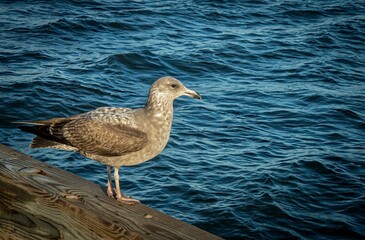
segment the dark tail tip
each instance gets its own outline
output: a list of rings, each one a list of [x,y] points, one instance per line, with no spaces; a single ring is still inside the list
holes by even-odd
[[[34,126],[29,126],[21,125],[16,127],[20,128],[19,129],[25,132],[31,133],[35,134],[37,132]]]

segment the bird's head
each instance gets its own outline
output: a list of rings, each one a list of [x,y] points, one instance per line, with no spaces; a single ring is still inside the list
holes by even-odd
[[[178,80],[172,77],[168,76],[159,79],[155,81],[151,87],[150,92],[150,96],[153,95],[158,98],[164,98],[169,100],[172,101],[177,98],[181,96],[188,96],[197,99],[201,99],[201,95],[195,91],[191,90],[187,88]]]

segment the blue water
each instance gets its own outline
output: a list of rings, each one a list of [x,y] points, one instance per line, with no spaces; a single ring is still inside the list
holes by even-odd
[[[176,99],[173,128],[169,144],[160,156],[141,165],[121,169],[121,185],[125,193],[139,199],[147,205],[227,239],[365,239],[365,1],[358,0],[308,1],[261,0],[241,1],[109,1],[105,0],[83,1],[70,0],[30,1],[0,1],[0,142],[43,161],[105,186],[107,176],[105,166],[74,153],[43,149],[27,149],[33,135],[21,132],[9,122],[67,116],[88,111],[101,106],[143,107],[150,84],[159,77],[171,75],[179,79],[188,87],[202,93],[203,102],[188,98]]]

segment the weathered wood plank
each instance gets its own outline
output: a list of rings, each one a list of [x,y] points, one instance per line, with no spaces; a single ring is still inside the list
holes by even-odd
[[[142,204],[130,205],[119,204],[116,200],[108,198],[99,185],[86,180],[66,171],[59,169],[30,157],[0,144],[0,239],[160,239],[220,239],[218,237],[146,206]]]

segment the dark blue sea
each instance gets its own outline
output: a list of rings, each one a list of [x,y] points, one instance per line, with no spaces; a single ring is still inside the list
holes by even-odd
[[[32,135],[22,132],[10,122],[68,116],[88,111],[103,106],[140,107],[145,103],[149,87],[156,79],[168,75],[176,77],[188,87],[201,93],[203,101],[183,97],[176,100],[172,133],[168,145],[161,155],[150,161],[134,167],[121,168],[121,186],[125,193],[139,199],[145,204],[224,238],[231,239],[365,239],[365,0],[305,1],[291,0],[209,1],[180,0],[174,1],[119,1],[97,0],[92,1],[60,0],[28,1],[0,1],[0,142],[43,161],[97,183],[104,188],[107,180],[106,166],[73,153],[49,149],[28,149]]]

